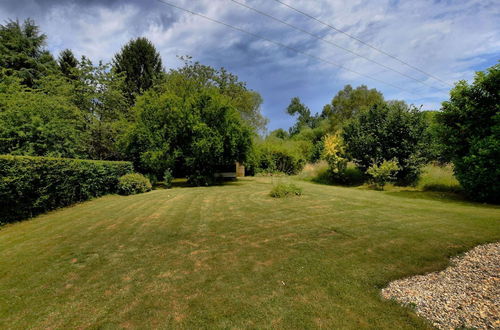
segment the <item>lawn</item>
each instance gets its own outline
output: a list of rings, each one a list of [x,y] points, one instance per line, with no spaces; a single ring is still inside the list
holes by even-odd
[[[374,191],[365,189],[328,186],[286,178],[280,179],[262,177],[243,179],[237,182],[215,187],[162,189],[135,196],[108,196],[0,228],[0,328],[340,328],[386,328],[399,329],[430,328],[410,310],[380,297],[380,289],[393,279],[445,268],[449,257],[479,244],[500,240],[500,208],[443,198],[435,199],[424,191]],[[280,199],[270,198],[269,193],[275,180],[292,180],[303,189],[303,196]]]

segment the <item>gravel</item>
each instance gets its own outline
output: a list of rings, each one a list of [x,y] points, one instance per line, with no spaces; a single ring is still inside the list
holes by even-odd
[[[443,271],[420,275],[394,281],[382,290],[382,296],[387,299],[394,299],[404,305],[413,306],[417,314],[427,319],[436,327],[440,329],[470,328],[483,329],[500,329],[500,242],[475,247],[462,256],[451,259],[452,265]]]

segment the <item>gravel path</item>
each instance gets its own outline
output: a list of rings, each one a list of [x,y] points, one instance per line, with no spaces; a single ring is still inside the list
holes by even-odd
[[[434,326],[440,329],[452,329],[461,327],[483,329],[500,329],[500,242],[476,247],[460,257],[456,257],[451,260],[452,265],[443,271],[420,275],[391,282],[388,287],[382,290],[382,296],[387,299],[394,299],[403,304],[414,306],[417,314],[431,321]]]

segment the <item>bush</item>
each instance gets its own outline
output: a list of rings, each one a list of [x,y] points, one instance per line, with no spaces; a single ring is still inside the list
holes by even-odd
[[[298,174],[303,168],[306,163],[306,160],[300,148],[302,144],[301,141],[285,141],[275,138],[277,139],[269,139],[260,144],[257,145],[255,149],[256,167],[255,172],[257,173],[261,172],[272,173],[280,172],[290,175]]]
[[[446,158],[452,160],[456,177],[470,198],[479,201],[500,203],[500,168],[497,163],[500,158],[500,113],[499,109],[500,99],[499,87],[500,83],[500,63],[483,72],[478,72],[472,85],[464,81],[457,83],[450,93],[450,101],[443,102],[442,111],[437,116],[439,134]]]
[[[281,198],[291,196],[298,196],[302,195],[302,188],[292,183],[278,183],[278,184],[274,186],[270,193],[270,197]]]
[[[119,178],[118,188],[118,192],[123,195],[130,195],[147,192],[151,190],[152,186],[149,179],[143,175],[139,173],[130,173],[125,175],[124,175]]]
[[[397,160],[391,160],[389,161],[385,160],[380,164],[374,164],[368,168],[367,173],[373,178],[371,180],[376,187],[383,190],[384,186],[389,182],[395,181],[395,176],[399,169],[399,166]]]
[[[34,216],[47,211],[86,200],[109,193],[116,193],[118,186],[118,177],[133,171],[132,163],[128,162],[98,161],[58,158],[1,155],[0,160],[0,223],[6,223]]]
[[[172,186],[172,182],[174,178],[171,169],[167,169],[164,174],[164,184],[166,188],[171,188]]]

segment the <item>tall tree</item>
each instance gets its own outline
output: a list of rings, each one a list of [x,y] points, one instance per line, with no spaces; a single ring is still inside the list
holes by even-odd
[[[71,79],[77,79],[77,74],[76,76],[75,71],[77,68],[79,63],[73,53],[70,49],[66,49],[62,51],[61,51],[58,58],[58,64],[60,69],[64,76],[65,76]]]
[[[156,80],[160,78],[163,71],[162,61],[159,53],[156,49],[152,42],[145,38],[141,37],[130,41],[123,47],[119,53],[115,54],[113,61],[113,69],[118,73],[123,73],[125,77],[124,93],[131,102],[135,101],[136,96],[141,95],[147,90],[153,86]]]
[[[380,92],[375,89],[369,89],[364,84],[354,89],[353,89],[351,85],[346,85],[343,90],[339,91],[330,103],[324,106],[321,116],[324,118],[330,118],[333,124],[338,128],[359,113],[369,109],[376,104],[384,103],[384,98],[381,92]]]
[[[286,110],[287,113],[292,116],[298,115],[297,121],[295,125],[290,128],[290,135],[294,135],[300,132],[301,129],[306,127],[313,128],[317,127],[318,121],[318,117],[311,114],[310,109],[302,103],[298,97],[293,97],[291,101]]]
[[[21,82],[29,87],[35,86],[38,79],[48,73],[56,71],[57,66],[55,61],[51,54],[44,48],[46,40],[46,35],[41,33],[39,28],[32,19],[27,18],[22,24],[17,20],[10,20],[4,25],[0,25],[0,67],[7,69],[6,74],[15,76],[21,79]]]
[[[231,101],[232,105],[236,108],[243,120],[257,131],[264,131],[268,121],[261,113],[261,105],[263,101],[259,93],[255,91],[248,89],[245,83],[239,80],[238,76],[229,72],[224,68],[217,69],[197,62],[192,62],[191,57],[188,56],[179,58],[184,62],[184,66],[178,70],[171,72],[169,76],[174,77],[177,73],[184,77],[189,77],[189,83],[192,85],[191,88],[202,88],[211,86],[217,88],[221,94],[228,96]]]

